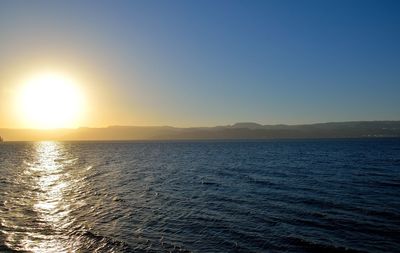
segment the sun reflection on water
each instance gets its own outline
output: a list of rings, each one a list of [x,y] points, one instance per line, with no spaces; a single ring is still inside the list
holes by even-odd
[[[60,144],[55,142],[41,142],[36,144],[35,148],[36,154],[33,162],[26,162],[25,179],[25,183],[30,191],[22,192],[19,202],[24,200],[24,209],[20,215],[27,215],[26,213],[35,218],[31,218],[30,222],[23,227],[25,231],[10,233],[8,238],[7,243],[10,248],[37,253],[54,252],[72,252],[66,236],[60,229],[71,222],[69,215],[70,209],[68,203],[64,197],[66,190],[72,182],[68,178],[68,172],[65,171],[65,158]],[[25,208],[30,205],[31,208]]]
[[[37,212],[42,215],[42,219],[55,224],[61,219],[65,217],[65,215],[59,216],[55,215],[59,209],[65,206],[62,201],[63,199],[63,190],[67,187],[68,183],[62,179],[63,166],[60,162],[60,152],[57,143],[49,142],[39,144],[38,151],[38,161],[40,165],[39,170],[42,175],[37,178],[37,185],[39,186],[40,190],[37,197],[37,203],[33,206]],[[65,214],[65,212],[61,213]]]
[[[114,213],[122,209],[123,202],[110,191],[106,183],[109,175],[116,175],[111,169],[101,173],[97,172],[98,165],[92,161],[88,161],[86,155],[91,155],[90,151],[84,151],[74,143],[50,142],[39,142],[37,143],[21,143],[20,152],[16,158],[6,165],[0,178],[0,184],[4,183],[0,193],[0,253],[3,249],[12,252],[54,253],[73,252],[123,252],[127,244],[112,238],[113,231],[119,231],[118,218]]]

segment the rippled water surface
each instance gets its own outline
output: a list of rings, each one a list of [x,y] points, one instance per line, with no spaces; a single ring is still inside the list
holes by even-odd
[[[74,142],[1,143],[0,151],[0,252],[368,252],[400,252],[400,139],[381,140],[326,140],[246,142],[94,142],[90,143]]]

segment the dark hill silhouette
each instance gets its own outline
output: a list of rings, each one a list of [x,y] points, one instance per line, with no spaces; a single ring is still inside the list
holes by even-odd
[[[231,128],[237,128],[258,129],[262,129],[265,127],[262,125],[257,123],[249,122],[239,122],[241,123],[237,123],[231,126]]]
[[[112,126],[104,128],[89,128],[67,129],[45,130],[19,129],[0,129],[0,134],[7,140],[13,141],[48,140],[183,140],[230,139],[267,139],[290,138],[363,138],[386,137],[400,137],[400,121],[356,121],[352,122],[338,122],[295,125],[263,125],[249,122],[243,123],[238,123],[227,126],[181,128],[165,126],[153,126],[149,127],[143,126]]]

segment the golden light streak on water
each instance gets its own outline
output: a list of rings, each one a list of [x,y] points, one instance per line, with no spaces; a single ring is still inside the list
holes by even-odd
[[[7,240],[9,248],[18,248],[22,250],[36,253],[59,252],[71,252],[69,246],[66,242],[66,237],[61,233],[56,232],[63,227],[63,224],[67,224],[69,219],[69,205],[64,199],[65,190],[71,183],[68,179],[67,173],[64,171],[63,158],[61,151],[61,146],[55,142],[41,142],[36,144],[36,155],[34,163],[27,163],[26,171],[23,173],[27,175],[26,183],[30,183],[29,188],[34,190],[33,194],[27,193],[26,203],[31,202],[32,207],[32,211],[36,216],[38,227],[28,227],[33,225],[26,224],[27,233],[19,232],[10,233]]]

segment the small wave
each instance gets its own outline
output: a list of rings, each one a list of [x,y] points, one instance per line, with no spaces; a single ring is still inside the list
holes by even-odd
[[[203,181],[202,179],[201,184],[206,185],[212,185],[219,186],[219,184],[214,182],[208,181]]]
[[[84,249],[93,252],[106,252],[115,251],[128,252],[132,251],[132,247],[125,242],[109,237],[101,235],[88,231],[74,231],[71,235],[78,238],[82,242]]]
[[[0,245],[0,252],[5,253],[28,253],[27,251],[15,250],[5,245]]]
[[[67,161],[64,162],[66,163],[72,163],[78,160],[80,158],[75,158],[71,159]]]
[[[106,236],[96,234],[90,231],[77,231],[72,234],[79,238],[86,246],[79,250],[87,250],[91,252],[144,252],[157,252],[161,250],[171,252],[189,253],[192,252],[186,249],[181,246],[168,242],[164,241],[164,238],[162,237],[158,240],[151,240],[143,238],[132,238],[136,245],[132,245],[120,240]]]
[[[35,165],[34,164],[29,162],[25,160],[23,160],[23,163],[26,165],[31,167]]]
[[[365,251],[363,251],[349,248],[341,246],[329,245],[324,244],[307,240],[297,237],[288,237],[287,240],[290,244],[301,247],[302,248],[306,250],[307,252],[318,253],[322,252],[327,253],[368,253]]]

